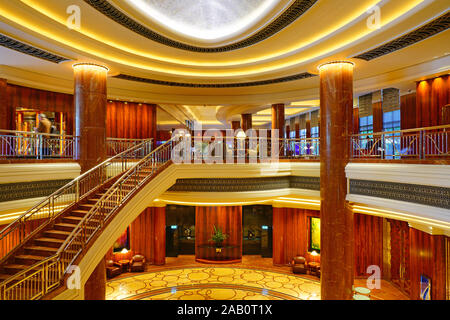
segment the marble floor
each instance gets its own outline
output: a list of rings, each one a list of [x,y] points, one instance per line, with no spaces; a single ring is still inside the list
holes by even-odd
[[[125,273],[107,282],[106,299],[111,300],[315,300],[320,299],[320,281],[317,277],[309,275],[294,275],[289,266],[273,266],[272,259],[258,256],[244,256],[242,262],[229,265],[212,265],[197,263],[193,256],[180,256],[176,258],[167,258],[165,266],[147,266],[145,273]],[[387,281],[382,281],[381,290],[372,290],[371,300],[407,300],[406,296]],[[355,279],[355,286],[365,286],[365,279]]]

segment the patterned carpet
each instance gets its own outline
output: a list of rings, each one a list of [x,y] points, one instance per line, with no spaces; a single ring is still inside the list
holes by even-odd
[[[289,274],[244,268],[214,267],[192,267],[153,272],[143,273],[122,278],[114,279],[107,282],[106,299],[111,300],[313,300],[320,299],[320,282]]]

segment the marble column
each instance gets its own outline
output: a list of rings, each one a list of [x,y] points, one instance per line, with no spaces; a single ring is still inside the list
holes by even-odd
[[[90,64],[75,64],[74,69],[75,88],[74,95],[75,117],[75,135],[79,137],[79,144],[77,150],[77,154],[81,168],[82,173],[92,168],[106,159],[106,118],[107,96],[107,75],[108,69],[102,66]]]
[[[284,138],[285,130],[285,105],[283,104],[275,104],[273,105],[272,106],[272,130],[279,130],[279,138]]]
[[[102,259],[98,265],[94,270],[85,284],[84,289],[84,300],[106,300],[106,260]]]
[[[350,150],[349,136],[352,129],[353,97],[353,64],[348,62],[331,62],[320,67],[320,130],[321,134],[320,147],[321,211],[321,296],[322,300],[347,300],[352,299],[353,271],[354,260],[353,251],[353,215],[350,205],[346,200],[347,188],[347,182],[345,174],[345,168],[349,160]]]
[[[241,117],[241,127],[244,132],[245,132],[249,129],[252,129],[252,114],[242,114]]]
[[[7,90],[7,80],[5,79],[0,79],[0,129],[7,130],[11,130],[10,125],[10,106],[8,105]]]
[[[231,123],[231,127],[233,131],[235,131],[241,128],[241,126],[240,121],[232,121]]]

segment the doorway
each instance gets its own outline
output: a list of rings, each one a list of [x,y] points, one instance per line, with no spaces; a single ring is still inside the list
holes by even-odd
[[[195,254],[195,207],[189,206],[168,205],[166,208],[166,257],[176,257],[179,255],[191,255]]]
[[[272,221],[273,213],[272,206],[263,205],[242,206],[243,236],[243,255],[260,255],[263,257],[272,257],[272,229],[273,225]]]

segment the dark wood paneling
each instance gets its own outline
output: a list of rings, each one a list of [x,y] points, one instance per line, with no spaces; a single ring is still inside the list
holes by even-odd
[[[287,265],[291,263],[292,259],[296,256],[304,256],[308,261],[312,261],[312,256],[308,253],[309,237],[309,216],[318,217],[321,215],[318,211],[304,209],[286,208],[273,208],[273,261],[274,265]],[[320,257],[316,257],[314,261],[318,262],[320,261]]]
[[[448,75],[418,82],[416,88],[416,123],[417,127],[422,127],[435,126],[444,124],[443,111],[444,106],[450,103],[450,76]]]
[[[15,108],[21,107],[25,108],[36,109],[41,111],[56,112],[63,112],[66,116],[66,133],[71,136],[74,132],[73,126],[74,124],[74,106],[73,95],[36,89],[8,84],[7,88],[8,102],[10,110],[11,110],[10,129],[15,130],[15,121],[14,116]]]
[[[0,79],[0,129],[8,130],[12,129],[11,124],[12,111],[8,103],[7,88],[7,83],[6,79]]]
[[[376,265],[380,267],[382,272],[383,264],[383,218],[356,213],[354,214],[355,252],[355,276],[358,277],[367,276],[367,267],[371,265]]]
[[[446,275],[445,236],[439,235],[431,235],[413,228],[410,228],[410,243],[411,249],[410,253],[411,287],[411,299],[420,299],[420,276],[425,275],[431,279],[431,298],[434,300],[446,300]]]
[[[131,102],[109,101],[107,107],[107,128],[109,137],[120,138],[138,139],[151,138],[156,138],[156,105],[132,103]]]
[[[130,250],[127,254],[117,253],[113,253],[113,249],[110,250],[107,255],[107,259],[111,259],[116,261],[124,259],[131,259],[132,256],[136,254],[141,254],[146,258],[146,262],[151,264],[160,265],[165,264],[165,251],[166,247],[165,226],[165,207],[158,208],[154,207],[149,207],[142,212],[133,222],[130,226]]]
[[[372,103],[373,119],[373,132],[382,132],[383,130],[383,117],[382,102]]]
[[[195,228],[196,246],[195,251],[196,259],[213,260],[217,259],[215,251],[208,248],[202,248],[202,246],[215,244],[208,240],[210,240],[214,231],[214,226],[221,228],[224,233],[228,236],[222,245],[233,247],[227,249],[222,253],[226,256],[227,260],[238,260],[242,258],[242,242],[243,238],[242,233],[242,207],[238,206],[231,206],[227,207],[196,207],[196,230]]]
[[[21,241],[20,231],[21,230],[17,229],[12,232],[0,241],[0,259],[4,257],[7,253],[17,246]],[[39,219],[35,220],[32,220],[25,223],[25,234],[28,234],[39,227],[43,223],[44,219]],[[0,230],[2,230],[8,225],[1,225]]]
[[[353,134],[359,134],[359,108],[353,108]]]
[[[285,108],[284,104],[276,104],[272,105],[272,130],[277,129],[279,130],[279,138],[283,138],[285,133]]]
[[[106,260],[102,259],[92,273],[85,284],[84,289],[84,300],[105,300],[106,298]]]
[[[389,220],[391,231],[391,237],[390,241],[391,245],[391,271],[391,281],[399,287],[404,292],[409,295],[410,293],[410,250],[409,227],[407,222],[393,220]]]
[[[417,124],[416,115],[416,93],[412,93],[402,96],[401,97],[401,103],[400,108],[401,116],[401,129],[408,129],[415,128]]]
[[[252,128],[252,114],[242,114],[241,117],[242,126],[241,124],[242,129],[244,132]]]

